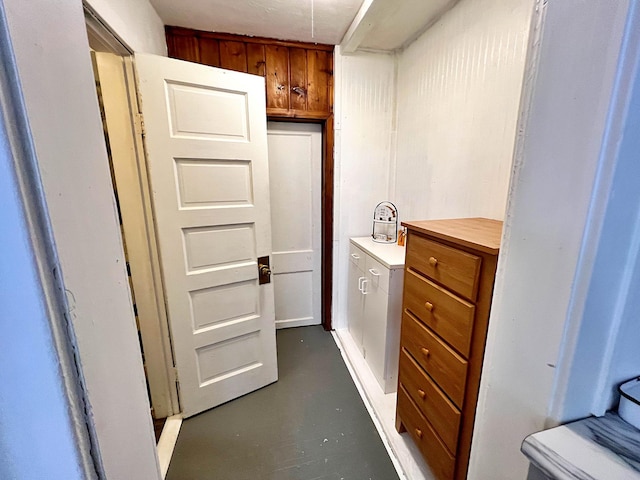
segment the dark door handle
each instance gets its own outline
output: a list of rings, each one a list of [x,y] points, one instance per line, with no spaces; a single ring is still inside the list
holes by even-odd
[[[258,265],[259,283],[260,285],[270,283],[270,278],[272,273],[270,267],[269,260],[269,256],[267,256],[258,258]]]

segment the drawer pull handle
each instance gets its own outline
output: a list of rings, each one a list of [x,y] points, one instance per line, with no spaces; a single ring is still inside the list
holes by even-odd
[[[352,253],[351,256],[354,260],[359,260],[360,258],[360,256],[355,253]]]
[[[429,310],[427,311],[432,312],[434,308],[434,305],[430,302],[426,302],[425,305],[426,310]]]
[[[421,430],[417,428],[415,429],[415,433],[418,438],[422,439],[423,434]]]
[[[436,267],[438,263],[438,260],[434,257],[430,257],[428,261],[429,263],[432,267]]]
[[[429,357],[430,353],[431,352],[427,349],[423,347],[422,349],[421,347],[421,352],[425,357]]]
[[[418,393],[418,395],[421,399],[425,399],[426,395],[426,394],[423,390],[419,389],[417,393]]]
[[[374,269],[369,269],[368,271],[374,276],[378,277],[379,275],[380,277],[380,273]]]

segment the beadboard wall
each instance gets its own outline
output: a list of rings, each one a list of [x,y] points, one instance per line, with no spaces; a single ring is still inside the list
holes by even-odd
[[[503,219],[506,205],[532,9],[533,0],[462,0],[405,50],[394,54],[362,53],[343,55],[336,48],[335,61],[336,155],[334,261],[334,328],[346,326],[346,309],[348,237],[370,234],[372,209],[378,201],[389,199],[398,206],[401,220],[478,216]]]
[[[346,302],[349,242],[349,237],[370,235],[373,210],[378,202],[389,199],[390,164],[393,151],[395,86],[395,56],[388,54],[364,53],[342,56],[337,46],[334,60],[335,96],[335,200],[334,223],[334,289],[333,296],[334,328],[346,328]]]
[[[533,5],[532,0],[462,0],[398,56],[397,143],[395,178],[390,193],[404,219],[422,219],[476,216],[503,219],[511,170],[529,27]]]

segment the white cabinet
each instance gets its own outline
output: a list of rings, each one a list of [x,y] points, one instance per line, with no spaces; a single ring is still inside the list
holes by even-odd
[[[364,269],[366,262],[367,253],[351,243],[350,248],[349,264],[348,283],[348,302],[347,306],[348,324],[349,333],[362,353],[363,351],[362,339],[363,335],[363,315],[364,303],[363,284],[366,279],[364,273]]]
[[[404,257],[404,248],[393,244],[374,243],[370,237],[350,239],[350,247],[348,287],[348,329],[353,339],[385,393],[395,392],[397,386],[397,380],[400,334]]]

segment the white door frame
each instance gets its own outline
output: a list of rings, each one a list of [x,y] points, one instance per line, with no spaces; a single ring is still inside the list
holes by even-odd
[[[0,361],[10,373],[3,376],[0,395],[0,423],[7,440],[0,464],[0,476],[7,475],[16,478],[103,478],[104,468],[94,452],[99,449],[96,425],[87,420],[86,383],[77,367],[77,345],[70,333],[69,316],[71,300],[65,288],[37,158],[12,49],[3,5],[0,4],[0,96],[2,103],[0,110],[0,195],[3,248],[0,252],[0,318],[3,345],[0,349]],[[40,454],[37,449],[46,447],[48,453]],[[33,439],[32,432],[37,430],[39,439]]]
[[[63,475],[64,478],[161,478],[141,358],[129,293],[123,252],[87,40],[86,28],[81,2],[59,2],[4,0],[0,9],[1,43],[3,72],[15,75],[12,84],[18,90],[19,107],[28,117],[28,124],[18,126],[30,155],[36,155],[41,184],[35,187],[47,200],[34,214],[49,218],[55,244],[54,259],[44,257],[40,274],[59,277],[58,291],[67,301],[62,305],[53,307],[65,320],[59,337],[72,344],[75,370],[82,382],[82,392],[59,391],[70,401],[77,398],[81,403],[82,417],[53,432],[59,441],[44,445],[41,438],[33,440],[25,450],[27,461],[22,455],[12,458],[12,468],[35,467],[49,463],[72,466],[67,448],[64,455],[56,455],[63,441],[75,439],[78,423],[86,424],[93,440],[89,454],[95,467],[92,474]],[[28,350],[18,350],[7,371],[13,371],[27,359],[36,362],[29,366],[34,376],[52,364],[60,375],[60,348],[40,345],[38,358],[46,357],[44,366],[39,366]],[[24,432],[39,428],[38,417],[33,414],[19,415],[26,405],[10,400],[11,416],[22,420]],[[38,398],[52,407],[55,397],[49,399],[47,385],[43,384]],[[46,320],[38,323],[38,330],[48,330],[50,326]],[[23,384],[32,379],[27,368]],[[15,122],[21,110],[16,110],[11,123]]]
[[[123,102],[111,102],[103,104],[112,157],[117,155],[126,161],[113,162],[113,172],[121,211],[123,232],[131,274],[131,280],[137,311],[152,409],[156,418],[164,418],[180,413],[180,407],[160,266],[143,142],[143,136],[131,53],[101,21],[85,5],[85,18],[91,46],[95,48],[99,43],[101,51],[117,55],[121,64],[111,63],[106,71],[102,72],[101,87],[104,96],[115,97]]]

